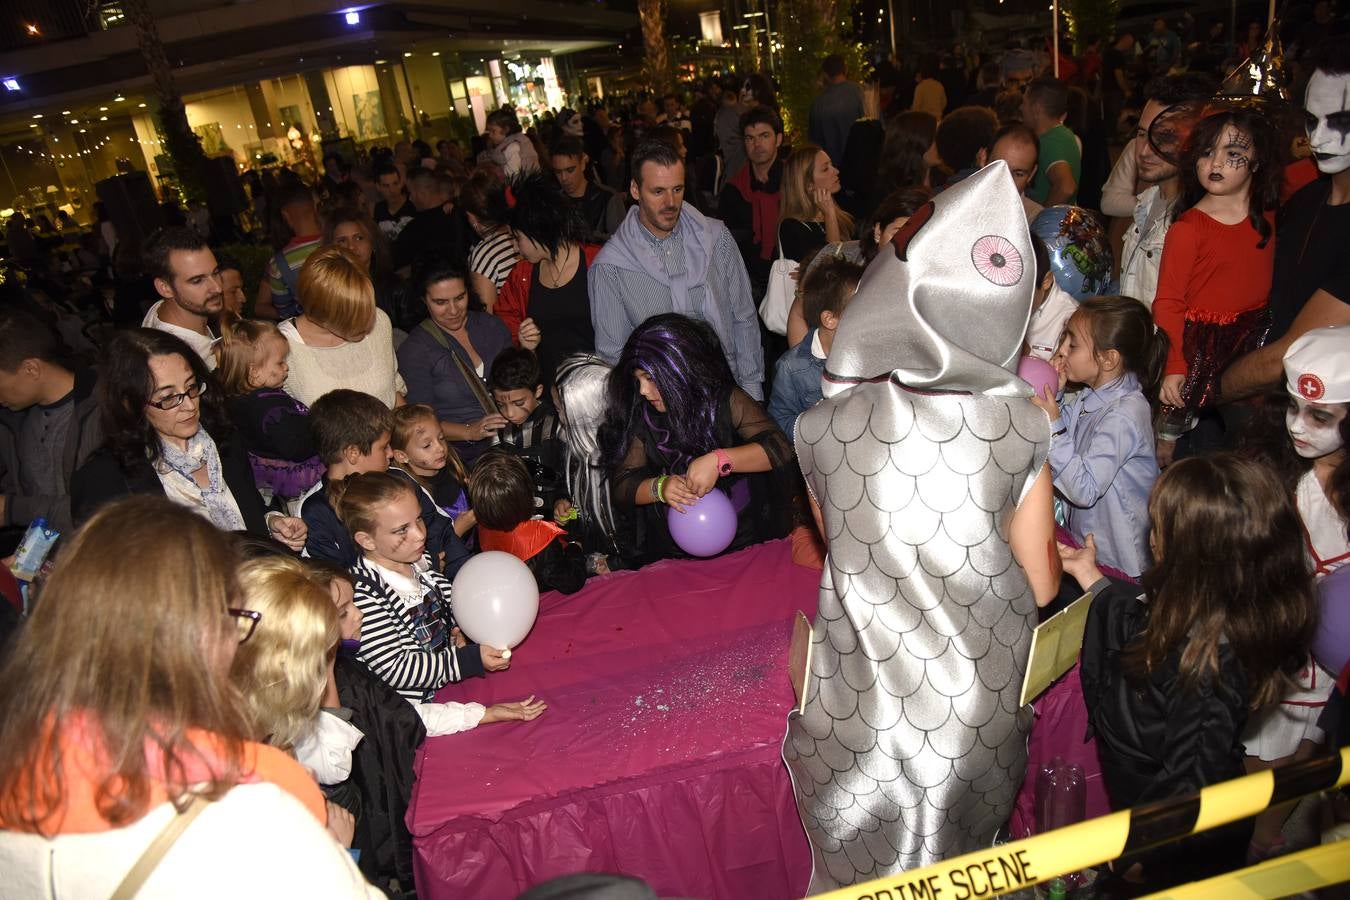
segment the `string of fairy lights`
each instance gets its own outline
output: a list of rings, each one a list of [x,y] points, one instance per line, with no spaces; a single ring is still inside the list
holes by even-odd
[[[50,133],[29,147],[22,141],[4,148],[9,151],[52,162],[77,160],[81,157],[92,156],[107,147],[113,154],[119,150],[115,143],[120,139],[111,134],[83,139],[83,145],[67,152],[51,148],[48,143],[59,144],[61,139],[58,135]],[[78,145],[81,141],[73,135],[88,135],[91,128],[98,128],[100,123],[109,123],[109,107],[101,105],[98,109],[101,115],[95,116],[91,113],[83,122],[78,118],[66,118],[72,115],[71,110],[61,110],[62,120],[72,126],[84,124],[90,127],[80,127],[77,132],[72,131],[72,137]],[[160,147],[164,143],[157,138],[142,140],[137,136],[126,137],[127,143],[144,147]],[[45,123],[34,121],[28,125],[33,129],[40,129]],[[32,115],[33,120],[44,120],[43,112]],[[117,103],[123,102],[126,98],[119,94],[112,102]],[[135,108],[144,110],[148,105],[142,101]],[[107,127],[117,127],[118,123],[110,123]]]

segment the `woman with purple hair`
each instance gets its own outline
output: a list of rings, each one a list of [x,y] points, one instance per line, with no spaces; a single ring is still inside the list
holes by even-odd
[[[790,442],[759,403],[738,387],[715,333],[704,323],[674,313],[650,317],[631,334],[609,378],[609,406],[600,434],[602,461],[610,471],[611,501],[617,509],[635,508],[639,544],[647,560],[686,555],[674,544],[666,525],[666,504],[680,511],[715,488],[728,494],[738,514],[738,529],[730,550],[786,535],[792,526],[792,501],[796,493],[795,461]]]

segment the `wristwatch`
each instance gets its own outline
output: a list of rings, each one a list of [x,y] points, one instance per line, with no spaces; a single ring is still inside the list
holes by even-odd
[[[718,465],[718,473],[719,477],[725,477],[733,472],[733,464],[729,455],[722,449],[719,448],[714,451]]]

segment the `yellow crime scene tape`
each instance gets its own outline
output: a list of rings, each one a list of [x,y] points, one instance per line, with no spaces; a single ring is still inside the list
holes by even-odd
[[[1196,795],[1155,802],[926,866],[814,896],[828,900],[974,900],[1012,892],[1073,872],[1116,860],[1120,857],[1242,819],[1301,796],[1350,784],[1350,750],[1349,746],[1334,754],[1291,763],[1204,788]],[[1217,880],[1259,884],[1286,859],[1298,865],[1296,854],[1222,876]],[[1252,893],[1246,896],[1282,896],[1309,888],[1297,887],[1275,894]],[[1350,858],[1350,844],[1326,845]],[[1333,871],[1321,855],[1315,872]],[[1180,894],[1177,888],[1166,897],[1197,896]]]
[[[1252,900],[1283,897],[1350,880],[1350,840],[1342,840],[1268,860],[1257,865],[1149,895],[1142,900],[1209,900],[1218,896],[1228,900]]]

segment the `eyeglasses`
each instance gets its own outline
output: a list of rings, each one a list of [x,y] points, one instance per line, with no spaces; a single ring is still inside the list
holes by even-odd
[[[206,383],[199,382],[189,387],[187,391],[169,395],[158,400],[147,401],[147,405],[166,411],[176,408],[186,399],[191,398],[195,400],[207,391]]]
[[[253,634],[259,621],[263,617],[261,612],[238,608],[228,608],[227,612],[236,619],[239,632],[239,643],[242,644],[248,641]]]

